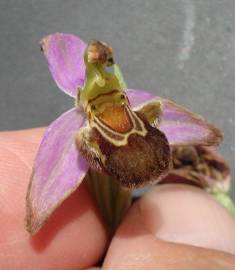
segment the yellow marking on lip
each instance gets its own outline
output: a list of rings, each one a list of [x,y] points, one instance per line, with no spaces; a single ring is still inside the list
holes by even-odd
[[[126,109],[132,125],[132,128],[125,133],[121,133],[112,129],[104,123],[101,121],[100,121],[98,117],[95,117],[96,123],[93,121],[90,122],[90,124],[92,128],[96,128],[103,137],[108,141],[114,145],[119,146],[123,146],[127,144],[128,143],[128,139],[131,134],[137,134],[142,136],[146,136],[147,132],[147,131],[142,120],[136,115],[133,115],[133,113],[129,107],[130,106],[125,106]],[[110,133],[110,132],[117,135],[122,136],[123,139],[119,140],[113,139],[115,138],[110,137],[108,133]],[[134,117],[138,122],[141,128],[141,130],[138,130],[138,129],[135,122]],[[100,127],[101,125],[102,129]],[[105,131],[106,129],[107,133]]]

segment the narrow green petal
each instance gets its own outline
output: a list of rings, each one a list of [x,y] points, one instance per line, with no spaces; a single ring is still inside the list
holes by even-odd
[[[125,82],[124,78],[120,69],[118,65],[116,63],[114,66],[114,73],[118,79],[119,80],[119,84],[120,84],[122,89],[124,90],[127,89],[127,86]]]

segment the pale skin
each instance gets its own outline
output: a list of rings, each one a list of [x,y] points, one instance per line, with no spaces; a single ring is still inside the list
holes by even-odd
[[[176,185],[157,187],[132,206],[122,224],[112,239],[108,237],[107,229],[84,184],[55,212],[49,221],[36,236],[31,237],[24,227],[25,205],[25,196],[33,163],[44,129],[38,129],[0,133],[0,263],[0,269],[12,270],[17,269],[58,269],[91,269],[101,269],[93,268],[100,259],[108,247],[107,253],[104,260],[103,270],[139,270],[198,269],[234,269],[235,259],[235,235],[235,220],[216,202],[203,191],[191,187]]]

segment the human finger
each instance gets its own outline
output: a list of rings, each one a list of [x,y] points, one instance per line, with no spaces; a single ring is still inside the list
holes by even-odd
[[[25,205],[25,197],[33,163],[44,129],[34,129],[14,132],[1,132],[0,137],[0,204],[1,208],[0,229],[3,232],[0,237],[0,269],[82,269],[94,265],[103,253],[107,244],[107,237],[105,229],[87,190],[84,184],[68,198],[55,212],[43,229],[35,236],[31,237],[26,231],[24,227]]]
[[[142,269],[155,270],[162,269],[166,270],[171,269],[214,269],[234,269],[235,261],[235,256],[225,252],[217,251],[214,249],[230,252],[234,252],[234,232],[235,224],[233,218],[220,205],[204,192],[196,188],[179,185],[165,185],[167,186],[158,187],[147,194],[135,204],[129,212],[126,218],[114,237],[109,248],[104,264],[104,269],[121,270]]]

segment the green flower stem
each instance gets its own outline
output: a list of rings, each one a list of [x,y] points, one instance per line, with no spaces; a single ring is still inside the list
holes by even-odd
[[[122,187],[119,182],[112,177],[108,175],[101,174],[91,169],[90,169],[86,177],[86,181],[91,192],[96,202],[112,232],[114,232],[121,222],[127,210],[131,204],[132,200],[132,191],[128,189]]]
[[[235,205],[231,198],[230,197],[228,193],[224,192],[214,192],[216,193],[211,193],[214,198],[224,207],[229,211],[231,215],[235,217]]]

